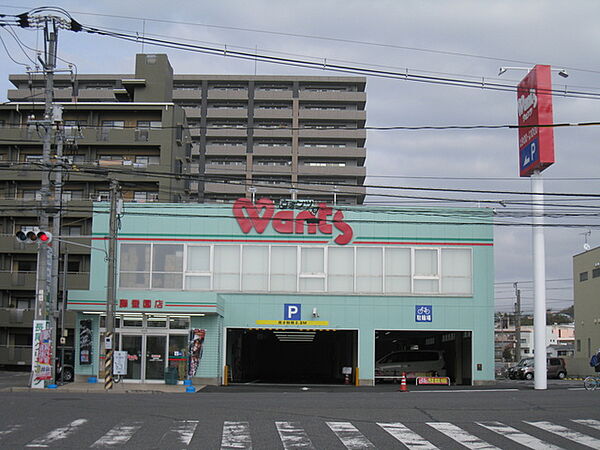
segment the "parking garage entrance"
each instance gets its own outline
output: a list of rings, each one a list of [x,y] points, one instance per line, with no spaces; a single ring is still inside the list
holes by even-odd
[[[275,329],[228,328],[227,332],[226,351],[226,364],[229,368],[229,382],[236,383],[329,384],[341,384],[348,380],[352,382],[357,361],[358,332],[354,330]],[[344,368],[350,367],[352,371],[347,378],[343,375]]]
[[[472,385],[472,333],[468,331],[420,331],[398,330],[375,330],[375,382],[396,381],[395,375],[400,375],[404,371],[410,372],[409,381],[416,376],[426,376],[431,375],[448,376],[452,384],[465,385]],[[426,373],[435,371],[439,373]]]

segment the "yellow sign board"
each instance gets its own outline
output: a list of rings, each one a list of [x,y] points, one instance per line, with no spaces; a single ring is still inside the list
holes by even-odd
[[[330,322],[326,321],[317,321],[295,320],[257,320],[256,323],[258,325],[285,325],[308,326],[328,326]]]

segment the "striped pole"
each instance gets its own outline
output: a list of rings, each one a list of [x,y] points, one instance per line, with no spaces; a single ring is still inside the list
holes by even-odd
[[[111,345],[111,348],[105,350],[104,373],[104,379],[105,381],[104,386],[105,390],[109,390],[113,388],[113,350]],[[113,333],[107,331],[106,338],[112,342],[112,337]]]

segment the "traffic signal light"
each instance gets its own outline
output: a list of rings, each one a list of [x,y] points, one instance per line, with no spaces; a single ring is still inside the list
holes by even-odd
[[[52,242],[52,235],[50,232],[43,230],[39,230],[37,227],[32,230],[26,231],[20,230],[14,234],[18,242],[23,243],[31,243],[38,242],[46,244]]]

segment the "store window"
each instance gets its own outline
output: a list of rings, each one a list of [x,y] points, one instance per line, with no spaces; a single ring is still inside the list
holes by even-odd
[[[377,293],[382,292],[383,286],[383,258],[382,253],[383,249],[380,247],[358,247],[356,261],[356,292]]]
[[[289,246],[273,246],[271,249],[271,282],[271,291],[292,292],[297,292],[297,247]]]
[[[152,288],[161,289],[182,289],[183,267],[183,245],[179,244],[153,244],[152,267]]]
[[[240,246],[215,245],[214,250],[214,289],[218,290],[239,291],[240,287]]]
[[[411,248],[385,248],[385,289],[386,293],[411,293]]]
[[[441,271],[442,275],[441,284],[441,293],[457,293],[472,294],[472,284],[471,249],[450,249],[446,248],[441,250]]]
[[[185,283],[185,290],[210,290],[211,286],[211,246],[188,246],[187,251],[187,259]]]
[[[242,290],[259,291],[268,291],[269,258],[269,248],[266,246],[243,246],[242,269]]]
[[[146,289],[150,287],[150,244],[122,244],[120,251],[120,282],[119,284],[121,288],[137,288]]]
[[[324,248],[310,247],[301,247],[301,267],[299,283],[299,291],[325,291],[325,279]]]
[[[414,254],[414,293],[439,293],[438,257],[438,253],[437,249],[415,249]]]
[[[352,292],[354,289],[354,248],[333,247],[329,249],[328,256],[328,292]]]

